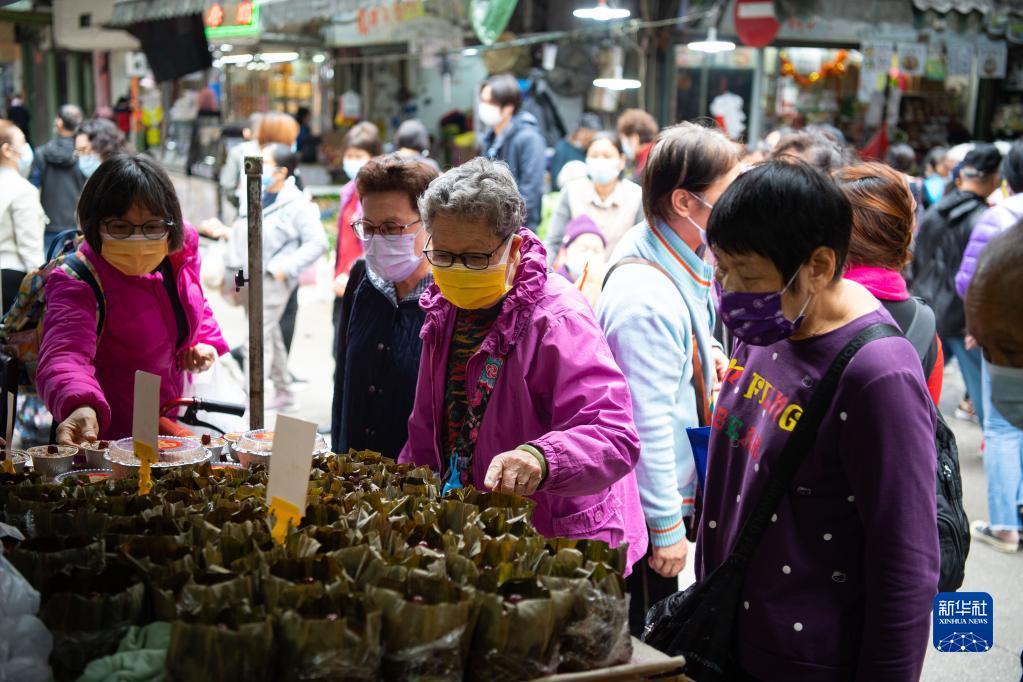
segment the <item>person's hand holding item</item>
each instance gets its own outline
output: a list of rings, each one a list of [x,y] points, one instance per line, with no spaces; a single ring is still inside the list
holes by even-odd
[[[726,376],[729,364],[729,359],[721,349],[716,346],[712,347],[712,358],[715,370],[715,377],[713,385],[713,393],[716,394],[720,389]]]
[[[484,486],[495,492],[524,496],[529,495],[536,491],[542,479],[543,471],[537,456],[524,450],[513,450],[499,455],[491,461],[484,479]]]
[[[657,573],[663,577],[668,578],[676,577],[685,567],[688,551],[688,541],[683,537],[679,542],[665,547],[651,546],[652,555],[648,559],[650,567]]]
[[[81,406],[73,411],[65,420],[58,425],[56,432],[56,440],[58,445],[76,445],[83,442],[90,442],[98,440],[99,426],[96,411],[90,406]]]
[[[209,218],[199,223],[197,230],[203,236],[219,240],[229,237],[232,230],[217,218]]]
[[[200,343],[181,352],[180,360],[182,369],[195,373],[200,373],[208,370],[216,360],[217,356],[217,352],[215,348],[207,344]]]
[[[978,347],[976,339],[971,335],[967,335],[964,340],[965,350],[970,351]]]

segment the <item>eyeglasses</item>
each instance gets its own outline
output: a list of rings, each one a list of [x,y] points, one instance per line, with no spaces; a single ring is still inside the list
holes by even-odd
[[[492,256],[496,253],[507,243],[507,239],[501,242],[490,253],[474,252],[468,252],[456,254],[447,251],[424,249],[423,254],[433,266],[441,268],[451,267],[457,263],[461,263],[466,268],[472,270],[484,270],[489,267]],[[432,236],[427,243],[427,247],[432,240]]]
[[[358,238],[363,241],[368,241],[371,236],[381,236],[386,240],[391,241],[395,241],[401,236],[405,234],[405,230],[411,226],[416,224],[421,223],[421,219],[417,219],[404,225],[393,221],[386,221],[378,225],[364,219],[360,219],[350,223]]]
[[[170,228],[174,226],[174,221],[157,219],[148,221],[142,224],[135,224],[122,220],[106,220],[102,224],[108,235],[114,239],[129,239],[137,232],[146,239],[153,240],[159,240],[165,238],[169,235]]]

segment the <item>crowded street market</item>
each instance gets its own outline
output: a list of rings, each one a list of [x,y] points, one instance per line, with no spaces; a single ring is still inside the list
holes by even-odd
[[[103,0],[0,0],[0,682],[367,680],[788,682],[1023,680],[1023,305],[1023,1],[1013,0]]]

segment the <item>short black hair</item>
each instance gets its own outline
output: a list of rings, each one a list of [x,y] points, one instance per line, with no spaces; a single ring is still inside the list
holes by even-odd
[[[268,146],[272,158],[275,165],[279,168],[285,168],[288,172],[289,177],[294,178],[296,187],[301,190],[305,187],[298,169],[300,160],[299,153],[293,150],[290,146],[280,143],[276,143]]]
[[[620,155],[624,153],[620,139],[614,131],[604,130],[594,134],[585,151],[588,152],[590,147],[596,142],[600,140],[604,140],[610,142],[617,150]]]
[[[116,154],[101,164],[88,180],[81,193],[77,207],[78,222],[86,241],[97,254],[102,252],[101,221],[122,216],[136,204],[141,204],[155,215],[168,220],[172,223],[169,229],[169,251],[174,252],[181,248],[184,240],[183,220],[180,205],[172,182],[160,164],[149,156],[142,155]]]
[[[892,168],[903,173],[910,174],[915,166],[916,160],[916,154],[912,147],[907,144],[901,143],[890,146],[884,162]]]
[[[430,135],[425,125],[419,119],[408,119],[400,124],[395,134],[395,147],[399,149],[405,148],[415,150],[419,152],[430,149]]]
[[[99,118],[95,118],[84,122],[76,129],[76,134],[83,134],[88,137],[94,152],[98,154],[103,161],[114,154],[130,152],[130,148],[123,132],[111,121]]]
[[[757,166],[737,178],[716,202],[707,227],[707,237],[710,247],[731,254],[754,254],[770,260],[781,274],[783,281],[789,282],[817,248],[824,247],[834,250],[836,258],[835,280],[842,276],[849,248],[852,229],[852,214],[850,204],[838,186],[829,178],[805,162],[789,161],[771,161]]]
[[[804,161],[825,173],[830,173],[840,168],[848,163],[850,159],[845,150],[834,138],[818,130],[805,129],[801,131],[792,132],[780,138],[772,152],[772,159],[791,159]]]
[[[73,104],[63,104],[58,111],[58,117],[61,121],[65,130],[70,132],[75,131],[82,122],[83,118],[83,114],[81,108]]]
[[[522,101],[522,92],[518,81],[512,74],[498,74],[490,78],[485,85],[490,87],[491,97],[496,104],[501,108],[511,104],[514,108],[514,111],[518,111]]]
[[[1009,186],[1014,193],[1018,193],[1023,192],[1023,140],[1016,140],[1004,158],[1002,164],[1002,176],[1007,182]]]

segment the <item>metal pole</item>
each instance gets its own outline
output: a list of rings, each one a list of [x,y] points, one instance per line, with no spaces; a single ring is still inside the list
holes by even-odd
[[[755,57],[755,67],[752,90],[749,105],[750,116],[747,134],[747,142],[751,146],[757,143],[763,135],[765,116],[764,104],[765,54],[765,48],[756,48]]]
[[[244,158],[244,167],[246,176],[248,217],[248,268],[249,366],[249,402],[250,428],[254,430],[264,428],[263,281],[262,208],[262,188],[261,181],[263,160],[258,156],[249,156]]]

